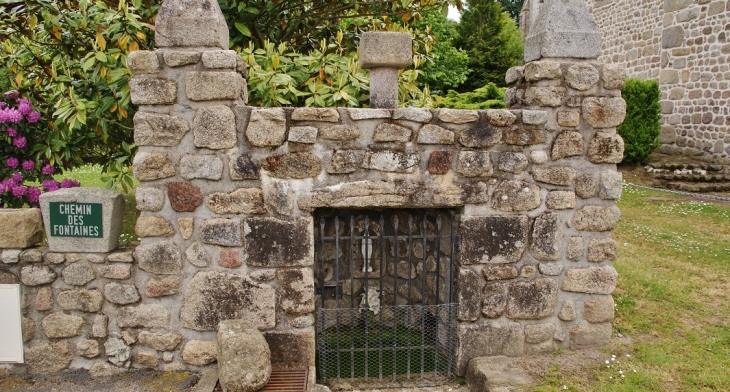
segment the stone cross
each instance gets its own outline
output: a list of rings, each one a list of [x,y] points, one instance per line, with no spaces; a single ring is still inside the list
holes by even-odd
[[[398,108],[398,70],[406,67],[412,64],[412,38],[409,33],[389,32],[367,32],[362,35],[360,42],[360,66],[364,69],[370,69],[370,108],[394,109]]]
[[[539,6],[537,16],[531,13],[528,23],[524,30],[527,35],[525,43],[524,60],[528,62],[546,58],[596,59],[601,55],[601,33],[589,9],[584,0],[542,0],[542,2],[532,1],[532,6]]]

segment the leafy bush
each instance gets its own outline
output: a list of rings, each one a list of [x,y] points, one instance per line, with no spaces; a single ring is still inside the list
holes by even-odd
[[[58,161],[52,162],[42,157],[41,152],[45,149],[44,142],[50,133],[48,128],[41,121],[41,114],[33,108],[31,101],[20,97],[18,91],[12,91],[5,94],[0,100],[0,207],[20,208],[25,205],[38,206],[39,197],[43,189],[47,191],[79,186],[79,182],[65,179],[60,183],[53,179],[53,174],[62,172]],[[41,183],[41,187],[27,184],[32,182]]]
[[[472,92],[458,93],[452,90],[450,90],[445,98],[440,103],[437,107],[475,110],[484,109],[490,109],[505,108],[504,98],[505,88],[501,88],[492,83],[489,83],[483,87],[479,88]]]
[[[625,120],[616,130],[623,137],[625,144],[623,163],[644,163],[648,157],[660,144],[658,137],[661,131],[660,118],[660,92],[658,82],[653,80],[628,79],[622,91],[622,95],[627,107]]]

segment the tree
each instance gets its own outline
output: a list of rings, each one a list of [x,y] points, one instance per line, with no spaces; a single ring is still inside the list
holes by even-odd
[[[429,86],[435,94],[443,94],[450,89],[455,89],[466,81],[469,72],[468,65],[468,55],[466,51],[454,47],[453,41],[458,37],[457,23],[447,19],[443,12],[438,11],[429,13],[413,25],[415,29],[428,32],[435,42],[429,52],[429,60],[423,68],[423,83]]]
[[[501,86],[505,86],[504,75],[509,68],[518,64],[523,57],[523,50],[520,34],[516,24],[504,11],[500,3],[490,0],[467,0],[468,6],[462,13],[460,22],[458,26],[459,37],[454,41],[455,45],[463,49],[468,53],[470,73],[466,82],[459,88],[459,92],[472,91],[491,83]]]
[[[624,122],[617,127],[617,132],[624,138],[625,145],[623,163],[644,163],[651,154],[660,144],[658,137],[661,132],[661,112],[659,83],[655,80],[628,79],[622,91],[622,96],[626,102],[626,116]]]
[[[127,55],[133,50],[153,48],[151,17],[157,12],[157,2],[143,4],[142,0],[124,1],[99,1],[83,0],[75,1],[28,0],[10,4],[0,9],[0,23],[4,28],[0,63],[10,71],[8,83],[22,95],[37,104],[50,131],[37,151],[40,157],[47,160],[50,164],[68,168],[88,163],[102,164],[115,180],[110,184],[132,185],[131,172],[128,168],[135,150],[132,141],[132,118],[135,109],[131,104],[128,82],[131,76],[126,67]]]
[[[503,8],[507,11],[512,19],[517,23],[519,23],[519,19],[522,8],[525,0],[499,0],[500,4],[502,4]]]

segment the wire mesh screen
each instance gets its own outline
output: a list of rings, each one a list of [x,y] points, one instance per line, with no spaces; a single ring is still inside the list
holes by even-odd
[[[455,214],[443,211],[421,211],[414,213],[401,210],[382,212],[344,211],[320,213],[315,235],[315,285],[318,296],[316,325],[319,382],[332,385],[346,380],[349,386],[372,383],[379,386],[425,386],[439,384],[451,377],[454,370],[456,343],[455,322],[456,306],[453,302],[454,253],[456,249]]]

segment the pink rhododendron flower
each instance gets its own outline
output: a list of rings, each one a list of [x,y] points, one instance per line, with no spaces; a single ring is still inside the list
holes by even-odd
[[[13,145],[14,145],[19,148],[25,148],[27,144],[27,141],[25,137],[21,135],[14,138],[13,139]]]
[[[71,179],[63,179],[61,183],[61,188],[69,188],[80,187],[81,185],[78,181]]]
[[[41,114],[37,111],[33,111],[25,117],[28,123],[35,123],[39,121],[41,117]]]
[[[48,192],[51,192],[60,189],[57,181],[51,179],[49,180],[44,180],[42,183],[43,188]]]
[[[29,187],[27,192],[28,198],[29,203],[34,204],[32,203],[37,203],[42,192],[38,187]]]
[[[11,191],[12,195],[16,197],[20,197],[24,196],[27,192],[27,187],[22,185],[17,185],[13,187],[12,187]]]
[[[22,174],[18,172],[16,172],[11,178],[14,182],[16,184],[22,182],[23,180]]]
[[[42,167],[41,172],[45,175],[53,175],[55,171],[55,169],[50,165],[46,164],[46,165]]]
[[[19,161],[18,159],[14,157],[11,157],[6,160],[6,165],[11,168],[17,168],[19,163]]]
[[[17,110],[23,115],[27,115],[31,113],[32,109],[32,105],[30,100],[23,98],[21,98],[18,102]]]
[[[14,128],[10,127],[9,126],[6,130],[6,131],[10,137],[16,137],[18,133],[17,132]]]
[[[22,166],[23,170],[30,171],[34,169],[35,169],[35,163],[31,160],[25,160],[24,162],[23,160]]]
[[[0,123],[8,122],[11,123],[18,123],[22,120],[23,116],[18,110],[11,108],[7,108],[0,110]]]

